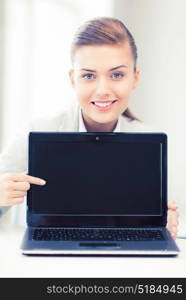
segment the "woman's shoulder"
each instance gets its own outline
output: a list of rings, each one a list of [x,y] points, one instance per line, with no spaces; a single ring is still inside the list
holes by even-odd
[[[74,127],[77,120],[78,112],[78,107],[75,105],[71,105],[62,110],[57,113],[50,114],[37,118],[33,118],[30,123],[30,130],[35,131],[60,131],[73,130]]]
[[[121,119],[121,131],[124,132],[163,132],[161,128],[158,127],[160,126],[155,126],[139,120],[132,120],[124,116],[122,116]]]

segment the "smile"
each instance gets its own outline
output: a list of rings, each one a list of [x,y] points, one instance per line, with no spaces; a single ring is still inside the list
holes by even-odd
[[[117,100],[113,100],[115,101],[99,101],[91,102],[94,106],[95,107],[99,110],[104,111],[109,109]]]

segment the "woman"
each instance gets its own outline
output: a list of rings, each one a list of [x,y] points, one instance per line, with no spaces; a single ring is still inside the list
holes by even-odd
[[[105,132],[118,131],[123,132],[148,131],[152,131],[144,126],[132,113],[128,107],[131,93],[139,82],[140,72],[137,66],[137,51],[134,39],[131,34],[121,21],[113,18],[102,17],[91,20],[79,28],[73,39],[71,50],[72,68],[69,73],[70,79],[76,94],[77,102],[71,109],[56,116],[50,120],[39,120],[30,125],[29,131],[72,131]],[[0,159],[0,172],[1,176],[0,185],[0,203],[2,212],[7,207],[18,204],[23,203],[24,197],[30,188],[30,184],[44,184],[39,178],[35,178],[25,174],[27,171],[27,144],[28,132],[25,133],[14,140],[2,153]],[[174,202],[169,201],[168,208],[168,227],[173,237],[176,238],[178,228],[178,218],[177,207]]]

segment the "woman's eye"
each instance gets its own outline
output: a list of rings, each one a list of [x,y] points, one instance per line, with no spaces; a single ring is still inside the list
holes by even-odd
[[[93,74],[86,74],[82,75],[82,78],[91,79],[93,78]]]
[[[112,76],[114,79],[119,79],[123,77],[125,75],[123,73],[117,72],[115,73],[113,73]]]

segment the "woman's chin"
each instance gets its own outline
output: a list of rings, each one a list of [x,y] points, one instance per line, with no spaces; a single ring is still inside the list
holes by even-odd
[[[104,117],[106,118],[93,117],[95,118],[92,118],[92,121],[100,125],[101,126],[102,124],[102,126],[115,122],[118,118],[119,117],[111,118],[106,117],[108,118]]]

